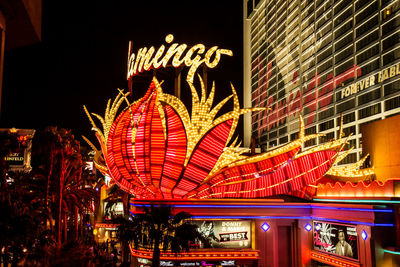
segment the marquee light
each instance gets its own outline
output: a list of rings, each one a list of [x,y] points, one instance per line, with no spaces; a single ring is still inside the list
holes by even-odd
[[[89,118],[101,147],[94,157],[95,166],[104,174],[110,176],[114,183],[137,198],[146,199],[203,198],[252,198],[297,192],[314,183],[324,175],[334,164],[340,150],[347,140],[343,138],[300,152],[303,143],[321,135],[316,134],[305,136],[303,119],[299,117],[300,130],[298,139],[286,145],[265,153],[253,156],[246,156],[237,151],[237,140],[231,141],[241,115],[248,112],[266,110],[261,108],[240,109],[239,99],[233,86],[231,95],[213,107],[215,88],[214,83],[208,96],[200,75],[201,96],[189,80],[189,85],[192,95],[192,110],[190,114],[181,100],[174,96],[164,93],[158,80],[154,77],[144,97],[131,104],[127,99],[127,94],[121,91],[113,102],[108,101],[104,117],[91,113],[101,122],[103,130],[97,127],[88,111],[84,108]],[[206,52],[203,45],[193,46],[184,54],[188,45],[173,43],[173,35],[167,35],[166,42],[171,45],[168,49],[163,45],[157,51],[152,47],[139,49],[136,56],[132,52],[131,45],[129,53],[128,78],[152,67],[166,67],[172,58],[172,65],[176,67],[184,63],[191,67],[188,74],[193,75],[200,63],[212,68],[218,64],[221,54],[232,55],[230,50],[220,49],[216,46],[212,47]],[[219,110],[232,98],[233,110],[218,117]],[[124,101],[129,106],[118,115],[118,111]],[[199,57],[204,54],[204,58]]]
[[[362,239],[365,241],[366,240],[368,236],[365,230],[363,230],[361,234]]]
[[[265,232],[269,230],[270,226],[268,223],[264,222],[261,226],[261,227],[263,230]]]
[[[307,223],[305,226],[305,230],[308,232],[310,232],[310,231],[312,228],[311,224]]]
[[[133,48],[133,44],[129,42],[127,73],[127,80],[130,80],[134,76],[141,72],[150,70],[152,68],[156,69],[161,67],[165,68],[172,59],[172,66],[177,68],[183,64],[190,68],[187,77],[187,81],[193,83],[193,79],[198,67],[204,63],[208,68],[212,68],[216,67],[220,60],[222,55],[233,56],[233,51],[226,49],[218,49],[218,46],[214,46],[210,48],[205,52],[206,47],[202,44],[197,44],[188,49],[184,56],[184,53],[188,46],[185,44],[172,43],[168,49],[163,45],[158,49],[154,56],[155,49],[153,46],[148,49],[146,47],[138,49],[136,55],[132,52]],[[165,37],[166,44],[170,44],[174,39],[174,35],[170,34]]]

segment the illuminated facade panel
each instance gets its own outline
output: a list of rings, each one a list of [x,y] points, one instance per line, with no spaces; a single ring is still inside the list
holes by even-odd
[[[250,134],[262,148],[268,149],[285,144],[297,138],[298,124],[298,114],[305,118],[306,134],[325,133],[327,136],[306,142],[305,147],[313,146],[338,137],[341,113],[345,135],[354,134],[349,140],[348,148],[355,148],[341,164],[353,163],[361,158],[362,146],[361,125],[400,113],[400,3],[396,1],[379,0],[371,1],[326,1],[318,0],[310,1],[290,0],[272,1],[244,0],[245,102],[254,107],[271,107],[269,111],[261,111],[253,113],[245,128],[252,129]]]

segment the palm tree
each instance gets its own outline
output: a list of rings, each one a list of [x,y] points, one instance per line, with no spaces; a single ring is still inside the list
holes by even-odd
[[[38,176],[46,177],[46,194],[45,198],[46,206],[53,215],[55,219],[55,230],[58,249],[68,239],[67,232],[69,221],[74,223],[74,239],[78,239],[79,227],[79,222],[78,218],[83,218],[84,213],[91,210],[91,204],[97,197],[97,193],[82,175],[83,162],[80,152],[80,145],[69,130],[61,129],[57,129],[57,127],[49,127],[37,134],[36,144],[33,145],[34,150],[33,161]]]
[[[197,225],[191,223],[189,219],[192,217],[189,213],[182,211],[176,214],[174,214],[171,206],[151,206],[150,208],[144,207],[144,213],[138,214],[131,218],[121,221],[118,232],[121,240],[129,240],[133,245],[136,250],[140,247],[154,250],[153,251],[152,266],[159,266],[160,262],[160,247],[166,252],[169,248],[173,253],[178,253],[182,251],[189,251],[190,245],[198,240],[207,243],[207,240],[201,235],[197,229]]]

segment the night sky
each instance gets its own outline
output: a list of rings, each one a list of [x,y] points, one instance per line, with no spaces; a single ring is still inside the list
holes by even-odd
[[[80,141],[82,134],[94,141],[90,123],[84,113],[82,106],[86,105],[90,112],[95,112],[103,116],[107,100],[116,96],[118,88],[128,90],[128,84],[126,80],[126,71],[128,44],[130,39],[133,43],[133,51],[136,55],[138,48],[154,46],[157,50],[163,43],[166,47],[165,36],[171,33],[175,36],[174,43],[187,43],[189,47],[200,42],[207,47],[217,46],[233,50],[234,57],[222,56],[219,64],[216,68],[209,71],[208,86],[211,87],[211,81],[215,79],[217,95],[214,104],[231,94],[230,81],[236,87],[242,106],[243,73],[243,46],[242,5],[241,1],[216,0],[189,1],[62,1],[64,5],[60,5],[60,1],[43,0],[42,42],[31,46],[6,51],[5,59],[2,107],[0,122],[0,128],[16,127],[40,130],[47,126],[54,126],[70,129]],[[151,77],[147,74],[142,77],[134,78],[133,96],[129,97],[130,102],[143,96]],[[190,106],[188,90],[183,86],[182,93],[184,102]],[[163,88],[166,92],[174,88]],[[169,76],[164,73],[166,82]]]

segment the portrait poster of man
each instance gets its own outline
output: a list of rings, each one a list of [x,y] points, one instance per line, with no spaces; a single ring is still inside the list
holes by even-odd
[[[320,222],[314,221],[313,226],[313,235],[314,249],[337,255],[338,256],[350,258],[354,259],[358,259],[358,239],[357,234],[356,227],[351,225],[337,224],[330,223],[324,222]]]
[[[219,220],[197,220],[193,222],[198,225],[198,231],[207,239],[209,244],[203,244],[200,240],[197,246],[199,248],[251,248],[251,221]]]

